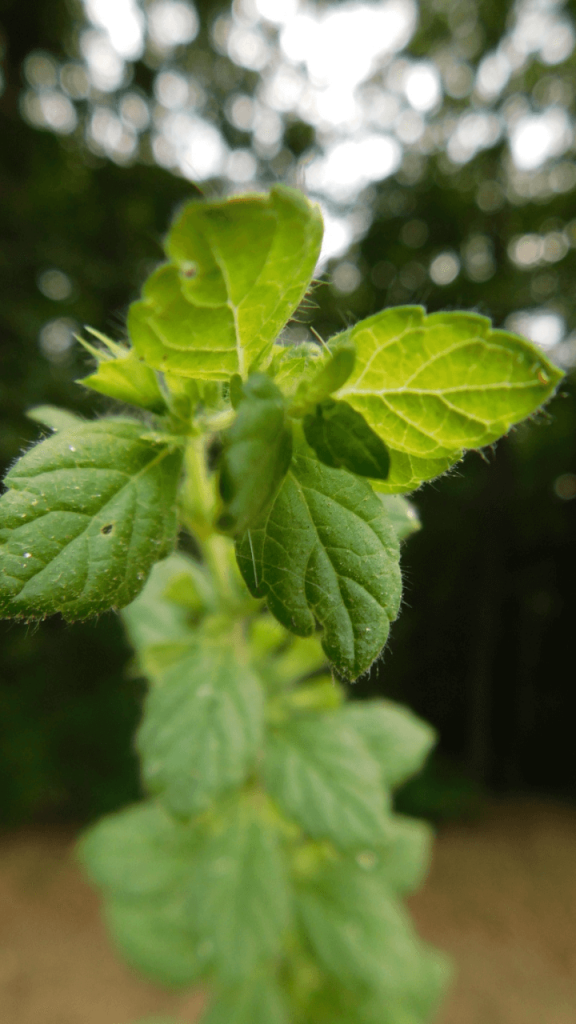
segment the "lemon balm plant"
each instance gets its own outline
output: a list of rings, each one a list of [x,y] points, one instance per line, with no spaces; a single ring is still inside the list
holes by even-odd
[[[57,612],[71,622],[114,608],[121,612],[142,673],[151,682],[136,742],[148,799],[95,825],[80,842],[80,858],[102,894],[108,925],[129,962],[167,987],[205,984],[210,994],[203,1024],[423,1024],[433,1016],[448,976],[445,960],[419,940],[400,901],[424,876],[430,839],[428,827],[392,813],[391,791],[420,767],[434,740],[431,729],[401,707],[385,701],[346,702],[342,684],[366,673],[383,648],[401,601],[399,543],[415,526],[405,494],[457,464],[466,449],[489,445],[549,399],[562,376],[536,348],[471,313],[426,314],[419,306],[384,310],[321,345],[287,346],[280,334],[308,290],[323,236],[319,210],[296,191],[278,186],[268,194],[186,205],[167,234],[166,261],[150,276],[128,315],[129,347],[96,335],[96,371],[81,383],[135,409],[88,422],[46,406],[31,412],[52,431],[11,468],[0,504],[0,612],[27,621]],[[192,535],[197,558],[174,550],[179,527]]]

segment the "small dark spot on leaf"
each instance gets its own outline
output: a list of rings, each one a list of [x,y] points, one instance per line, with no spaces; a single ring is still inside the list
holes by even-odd
[[[112,532],[114,528],[114,524],[111,523],[106,525],[101,528],[101,533],[104,535],[108,535]]]

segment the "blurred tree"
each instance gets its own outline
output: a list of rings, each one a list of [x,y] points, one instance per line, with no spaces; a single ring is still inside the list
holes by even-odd
[[[540,341],[568,370],[576,363],[576,221],[574,217],[575,36],[573,4],[484,0],[401,0],[355,9],[335,4],[312,8],[297,22],[297,5],[275,0],[189,3],[184,0],[39,2],[31,6],[0,0],[0,289],[0,458],[6,465],[37,433],[22,411],[40,401],[62,404],[89,416],[107,405],[73,383],[89,366],[72,337],[86,323],[121,336],[124,312],[151,264],[161,258],[160,240],[175,207],[198,188],[211,192],[263,187],[278,179],[296,182],[321,199],[327,224],[322,283],[292,329],[293,340],[310,339],[310,327],[324,336],[386,305],[423,302],[430,308],[473,308]],[[528,786],[575,794],[566,701],[566,650],[574,604],[576,488],[576,414],[572,382],[549,410],[548,430],[521,429],[485,460],[471,453],[457,472],[416,494],[425,529],[409,543],[405,556],[407,606],[381,668],[358,693],[378,688],[406,700],[441,729],[443,750],[478,779],[502,787]],[[67,630],[57,622],[2,629],[0,765],[13,782],[0,809],[7,821],[43,815],[91,816],[125,800],[137,787],[129,750],[139,699],[137,683],[120,682],[129,654],[117,625],[108,620]]]

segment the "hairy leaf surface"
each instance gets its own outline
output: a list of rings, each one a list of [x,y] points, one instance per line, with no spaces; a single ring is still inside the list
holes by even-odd
[[[59,432],[39,443],[20,459],[4,479],[9,489],[0,500],[0,614],[33,618],[60,611],[67,620],[84,618],[110,608],[126,606],[140,590],[154,562],[166,555],[174,543],[176,528],[176,492],[181,466],[181,452],[142,437],[142,424],[126,419],[104,419]]]
[[[387,786],[396,786],[418,771],[436,742],[436,736],[432,727],[415,716],[409,709],[386,700],[351,701],[341,709],[340,713],[349,726],[356,730],[380,766],[383,780]]]
[[[278,186],[268,194],[203,203],[193,202],[186,206],[169,232],[166,249],[171,262],[155,273],[144,286],[143,299],[130,307],[128,325],[134,346],[152,367],[177,374],[199,378],[227,379],[236,372],[245,377],[256,361],[265,359],[277,335],[297,307],[308,287],[318,256],[322,235],[320,211],[294,189]]]
[[[242,389],[235,421],[223,435],[224,447],[220,464],[219,490],[225,507],[218,521],[219,528],[234,534],[244,533],[267,508],[278,489],[289,467],[292,456],[292,430],[287,417],[283,395],[272,381],[264,375],[258,373],[250,376]]]
[[[472,313],[438,313],[426,316],[422,307],[401,307],[386,310],[359,323],[344,335],[356,348],[356,363],[351,375],[337,395],[358,410],[391,450],[392,467],[386,490],[407,489],[407,477],[421,481],[435,474],[435,468],[427,463],[456,462],[464,450],[488,445],[507,432],[511,426],[532,413],[551,396],[562,374],[541,352],[525,340],[507,332],[491,329],[490,320]],[[410,465],[396,456],[397,452],[409,457]]]
[[[187,912],[203,936],[212,943],[216,968],[221,978],[236,981],[247,976],[261,963],[276,957],[281,948],[289,918],[287,878],[276,831],[256,815],[252,808],[241,805],[223,830],[204,847],[201,859],[197,861],[188,891]]]
[[[270,733],[264,767],[267,789],[287,816],[295,819],[308,834],[316,838],[328,838],[342,847],[357,847],[382,843],[386,834],[388,804],[378,765],[353,729],[348,728],[339,711],[322,715],[313,715],[297,718]]]
[[[368,485],[348,472],[329,468],[320,463],[308,447],[301,447],[294,456],[292,465],[266,516],[241,538],[237,546],[238,565],[251,592],[256,597],[266,597],[270,611],[289,630],[301,636],[312,635],[317,619],[324,628],[321,646],[341,674],[354,678],[366,670],[379,654],[387,639],[390,623],[397,614],[401,589],[398,542],[381,503]]]
[[[160,792],[162,799],[173,813],[186,816],[203,810],[219,795],[244,781],[255,760],[262,733],[263,696],[259,682],[250,669],[241,663],[233,645],[222,643],[217,646],[204,645],[194,648],[165,672],[160,683],[147,697],[144,718],[137,737],[137,745],[142,758],[143,778],[152,791]]]

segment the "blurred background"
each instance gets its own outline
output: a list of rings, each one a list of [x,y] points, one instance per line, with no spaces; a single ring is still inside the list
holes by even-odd
[[[426,936],[458,954],[463,980],[442,1020],[446,1023],[571,1024],[576,1013],[575,760],[570,698],[575,676],[573,634],[576,606],[576,5],[574,0],[387,0],[315,4],[294,0],[50,0],[0,0],[0,459],[5,469],[38,434],[24,411],[37,403],[55,403],[89,416],[107,410],[106,402],[75,383],[91,366],[73,336],[85,324],[122,338],[126,307],[161,256],[161,238],[177,205],[194,195],[218,196],[287,182],[303,189],[322,205],[327,231],[312,305],[287,331],[295,342],[330,334],[389,305],[423,303],[429,310],[471,308],[531,338],[568,373],[559,393],[543,413],[487,452],[469,454],[456,471],[413,495],[424,528],[404,545],[405,604],[378,672],[354,687],[355,698],[380,693],[407,703],[438,728],[440,744],[423,775],[399,794],[399,808],[442,824],[431,881],[412,908]],[[110,958],[89,892],[63,858],[76,827],[139,796],[132,740],[143,695],[119,621],[111,614],[72,628],[55,618],[35,626],[0,623],[0,826],[8,833],[0,850],[0,888],[12,908],[0,930],[0,1001],[7,1024],[115,1024],[169,1005],[148,987],[126,996],[132,982]],[[196,1009],[177,1004],[181,1019],[192,1020]]]
[[[85,323],[121,338],[126,310],[146,274],[161,258],[161,237],[177,204],[196,194],[221,195],[287,182],[303,188],[322,205],[327,228],[313,307],[288,329],[295,342],[311,337],[312,327],[324,337],[390,304],[423,303],[430,309],[472,308],[531,338],[568,372],[567,380],[545,412],[487,453],[470,453],[456,471],[414,495],[424,528],[405,547],[406,601],[381,667],[354,695],[381,692],[408,703],[439,729],[440,747],[426,774],[400,796],[401,807],[440,818],[467,810],[482,790],[576,797],[570,697],[574,677],[572,635],[576,602],[576,409],[571,372],[576,365],[576,5],[555,0],[405,0],[312,4],[292,0],[156,0],[0,0],[0,458],[6,467],[38,433],[24,411],[38,402],[61,404],[87,415],[107,409],[105,402],[74,384],[90,367],[73,334]],[[116,617],[70,628],[56,619],[34,626],[2,623],[0,665],[0,822],[84,821],[126,802],[139,792],[131,739],[139,714],[141,684],[126,671],[130,656]]]

